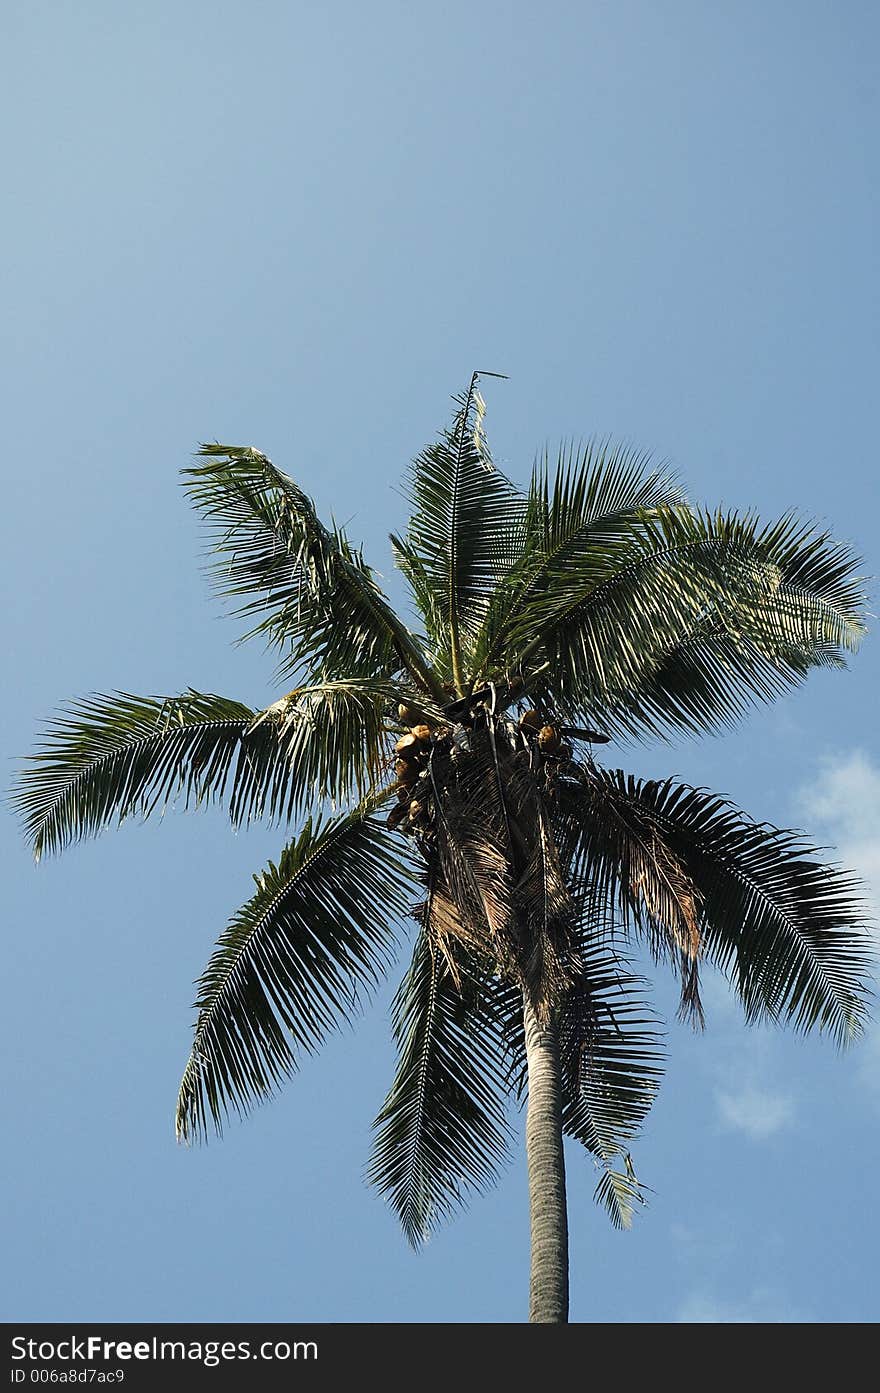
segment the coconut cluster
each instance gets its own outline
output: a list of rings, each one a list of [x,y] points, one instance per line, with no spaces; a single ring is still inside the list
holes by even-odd
[[[432,841],[431,799],[428,767],[432,751],[455,764],[466,759],[471,750],[473,726],[488,717],[484,707],[457,713],[460,717],[447,726],[432,726],[417,707],[401,704],[398,710],[399,719],[408,729],[397,741],[394,748],[394,788],[397,800],[386,818],[388,826],[413,835],[423,842]],[[516,720],[503,720],[496,723],[499,734],[503,732],[501,748],[506,750],[506,759],[525,760],[533,767],[547,766],[548,773],[571,758],[571,746],[563,739],[559,729],[534,710],[527,710]]]
[[[388,825],[393,828],[400,827],[406,822],[413,826],[423,820],[427,810],[426,788],[420,798],[418,786],[421,781],[423,788],[427,780],[427,764],[431,747],[438,734],[427,723],[417,708],[401,704],[398,712],[401,722],[410,726],[408,732],[400,737],[395,744],[395,789],[398,801],[386,818]]]

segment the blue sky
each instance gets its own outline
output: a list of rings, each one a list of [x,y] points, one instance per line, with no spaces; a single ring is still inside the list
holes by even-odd
[[[878,376],[877,7],[864,3],[569,3],[321,4],[6,0],[0,22],[4,54],[3,358],[6,502],[2,516],[7,670],[1,743],[9,776],[58,702],[96,689],[171,694],[191,685],[263,706],[278,695],[267,655],[243,646],[198,569],[202,541],[176,477],[200,439],[257,444],[359,538],[399,599],[385,535],[404,517],[398,484],[408,459],[434,434],[475,367],[509,374],[487,387],[489,436],[497,462],[520,480],[543,444],[594,433],[627,439],[673,462],[698,500],[778,514],[792,506],[829,524],[878,570],[874,401]],[[233,835],[219,814],[168,814],[160,824],[129,825],[35,869],[9,815],[0,830],[5,906],[3,1317],[8,1320],[522,1320],[527,1302],[527,1197],[521,1156],[499,1184],[413,1256],[364,1176],[370,1128],[393,1069],[385,993],[357,1030],[335,1038],[274,1103],[201,1150],[175,1146],[171,1112],[192,1024],[193,984],[217,935],[282,837],[264,828]],[[875,1321],[878,1212],[873,1197],[880,1124],[880,1032],[843,1057],[828,1043],[745,1029],[721,986],[709,985],[706,1035],[671,1024],[669,1077],[635,1155],[652,1200],[629,1234],[614,1233],[591,1199],[595,1178],[585,1157],[569,1153],[573,1320],[610,1322]],[[876,742],[877,642],[872,634],[847,675],[818,673],[806,688],[722,739],[608,753],[609,762],[711,785],[776,824],[805,826],[880,886],[880,752]]]

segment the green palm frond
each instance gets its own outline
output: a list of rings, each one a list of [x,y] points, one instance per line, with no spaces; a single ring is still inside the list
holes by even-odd
[[[737,603],[724,609],[714,605],[666,646],[647,654],[642,675],[629,690],[595,695],[593,717],[605,729],[626,737],[660,736],[683,730],[694,734],[731,726],[748,710],[801,684],[815,666],[845,667],[847,653],[855,651],[864,632],[866,598],[863,581],[858,577],[859,560],[850,550],[792,516],[759,530],[755,526],[748,541],[756,562],[772,580],[770,585],[739,592]]]
[[[779,583],[769,607],[759,609],[752,628],[755,642],[765,641],[769,652],[784,644],[811,652],[814,648],[835,650],[842,656],[857,649],[865,631],[865,609],[867,601],[864,578],[858,574],[862,561],[850,547],[834,540],[827,531],[821,531],[792,513],[756,532],[755,546],[765,563],[778,569]]]
[[[482,1008],[480,994],[468,974],[467,957],[445,924],[434,922],[439,910],[433,890],[423,912],[423,926],[416,943],[411,966],[396,996],[393,1011],[394,1034],[399,1048],[399,1062],[393,1085],[375,1123],[374,1151],[367,1178],[387,1197],[413,1247],[426,1240],[435,1226],[470,1194],[491,1184],[507,1156],[509,1131],[505,1115],[505,1045],[496,1020]],[[437,938],[447,937],[446,955],[437,946]],[[444,899],[441,920],[450,913],[449,901]]]
[[[646,1201],[644,1189],[635,1172],[630,1154],[624,1152],[621,1158],[624,1168],[621,1172],[610,1165],[604,1167],[598,1184],[594,1193],[595,1200],[606,1209],[614,1227],[620,1229],[629,1229],[632,1225],[636,1205],[644,1205]]]
[[[523,522],[517,536],[518,554],[499,582],[484,621],[477,652],[482,671],[488,672],[498,665],[516,668],[524,634],[528,635],[530,613],[535,602],[554,593],[561,582],[566,582],[572,568],[598,568],[603,577],[602,560],[617,555],[621,542],[628,544],[633,529],[645,512],[684,505],[684,494],[667,471],[653,468],[650,457],[625,446],[615,446],[607,441],[590,441],[579,446],[561,446],[552,471],[547,453],[534,465]]]
[[[452,692],[452,671],[448,624],[445,608],[445,592],[439,590],[434,573],[428,570],[425,560],[410,542],[392,532],[389,537],[395,566],[402,574],[407,582],[416,611],[426,631],[432,669],[438,673],[441,681],[449,683],[449,692]]]
[[[327,683],[295,690],[262,712],[219,696],[189,691],[178,697],[139,697],[123,693],[96,695],[73,704],[47,727],[41,746],[19,775],[12,799],[38,858],[132,816],[144,817],[180,799],[184,808],[224,801],[236,826],[263,817],[275,821],[291,818],[311,799],[326,798],[342,804],[367,793],[380,776],[387,746],[383,710],[402,690],[386,682],[352,681]]]
[[[546,676],[531,688],[534,695],[569,713],[582,713],[609,733],[637,737],[682,729],[699,730],[728,724],[752,704],[770,699],[802,681],[813,665],[841,666],[864,632],[865,594],[853,553],[791,516],[762,529],[754,518],[658,508],[631,525],[630,538],[619,536],[609,551],[589,550],[548,593],[530,592],[520,635],[512,622],[505,658],[508,667],[528,668],[543,659]]]
[[[284,675],[302,671],[307,679],[368,677],[383,678],[407,670],[422,689],[443,697],[432,681],[419,643],[393,611],[375,581],[372,570],[339,529],[329,529],[318,519],[313,503],[292,480],[256,449],[204,444],[199,452],[204,462],[183,471],[187,493],[208,524],[218,559],[210,570],[222,595],[244,598],[236,613],[246,616],[263,616],[248,635],[261,634],[282,653],[281,670]]]
[[[184,1140],[205,1135],[211,1122],[219,1132],[230,1109],[241,1114],[272,1094],[283,1079],[295,1069],[299,1054],[316,1050],[327,1033],[357,1015],[362,996],[370,994],[387,969],[393,953],[396,923],[405,911],[413,871],[382,824],[359,810],[323,824],[308,821],[299,836],[284,849],[278,862],[256,877],[257,892],[233,917],[199,981],[194,1044],[182,1079],[177,1108],[177,1133]]]
[[[594,710],[606,710],[609,696],[633,691],[655,660],[715,607],[728,611],[744,596],[749,599],[776,584],[776,578],[754,555],[752,526],[733,515],[696,514],[682,508],[648,512],[603,552],[586,553],[579,565],[571,564],[551,589],[532,595],[519,632],[512,634],[508,660],[525,670],[546,663],[545,696],[561,712],[595,721]]]
[[[264,730],[247,745],[244,739],[257,713],[243,704],[220,697],[190,691],[176,698],[138,697],[123,693],[97,695],[74,703],[50,724],[40,746],[18,777],[12,800],[20,815],[37,859],[132,815],[145,815],[181,796],[186,806],[228,794],[232,806],[241,816],[253,807],[279,766],[279,748],[274,728]]]
[[[707,791],[672,782],[638,781],[618,771],[597,771],[593,776],[597,799],[622,810],[641,837],[662,840],[686,872],[696,890],[702,953],[724,971],[736,987],[749,1019],[785,1019],[800,1031],[826,1030],[841,1044],[862,1033],[867,1007],[867,985],[874,959],[860,884],[853,876],[815,859],[816,851],[799,834],[755,822],[727,801]]]
[[[265,723],[275,730],[280,753],[279,790],[285,791],[284,813],[289,818],[317,800],[328,799],[338,806],[369,795],[386,774],[391,751],[386,712],[389,706],[395,706],[407,690],[388,682],[359,679],[329,681],[294,689],[257,716],[246,736],[250,740]],[[271,800],[267,812],[275,811]]]
[[[398,560],[413,589],[431,637],[439,653],[446,654],[456,689],[462,696],[466,678],[464,662],[500,575],[509,565],[518,543],[524,502],[517,490],[492,464],[482,431],[483,404],[474,375],[467,393],[456,399],[458,408],[451,428],[418,455],[409,472],[409,492],[412,510],[406,542],[397,541]]]
[[[491,969],[480,970],[476,964],[473,973],[479,987],[481,1009],[492,1021],[502,1043],[503,1050],[505,1090],[521,1105],[527,1095],[527,1061],[523,993],[516,984],[500,977]]]
[[[644,984],[613,951],[609,943],[594,933],[584,936],[581,973],[563,1001],[559,1029],[563,1092],[563,1127],[566,1133],[580,1141],[604,1168],[595,1197],[605,1205],[616,1227],[630,1227],[634,1204],[644,1202],[629,1156],[628,1145],[637,1134],[655,1099],[663,1073],[664,1053],[657,1019],[644,997]]]
[[[647,663],[645,672],[630,691],[620,696],[595,697],[592,709],[593,719],[621,739],[665,738],[682,732],[697,735],[731,728],[749,711],[772,701],[803,682],[814,667],[839,668],[846,665],[837,650],[830,645],[796,646],[780,639],[769,652],[766,641],[761,646],[714,615],[701,620]]]

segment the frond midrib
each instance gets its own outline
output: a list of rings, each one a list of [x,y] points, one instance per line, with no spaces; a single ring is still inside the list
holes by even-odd
[[[431,1032],[436,1014],[438,1001],[438,987],[435,957],[431,950],[431,971],[429,999],[422,1046],[419,1059],[417,1079],[417,1116],[411,1128],[406,1150],[406,1176],[403,1192],[409,1205],[414,1207],[417,1202],[413,1195],[417,1192],[416,1169],[416,1158],[420,1145],[420,1134],[425,1111],[425,1103],[431,1046]],[[419,1228],[420,1236],[424,1238],[428,1225],[428,1217],[426,1213]]]
[[[459,697],[464,694],[464,674],[462,670],[458,616],[458,517],[460,502],[460,484],[465,438],[471,404],[478,374],[474,373],[472,377],[462,412],[456,448],[451,496],[449,554],[447,598],[449,609],[450,653],[454,683]]]

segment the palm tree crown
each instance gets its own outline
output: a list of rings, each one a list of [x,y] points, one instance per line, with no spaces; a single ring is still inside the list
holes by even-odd
[[[260,817],[301,826],[222,934],[198,985],[196,1029],[177,1104],[179,1136],[197,1138],[268,1095],[376,986],[393,960],[408,916],[416,925],[412,959],[393,1004],[399,1068],[377,1120],[370,1178],[388,1198],[413,1244],[472,1190],[492,1181],[508,1150],[507,1101],[536,1086],[526,1036],[549,1043],[560,1128],[584,1144],[602,1169],[597,1193],[616,1224],[627,1224],[640,1193],[628,1149],[657,1092],[664,1060],[657,1025],[627,951],[638,940],[679,976],[682,1013],[700,1021],[699,965],[707,960],[728,976],[749,1017],[826,1030],[841,1044],[862,1029],[869,957],[857,886],[849,875],[823,865],[798,835],[756,822],[715,794],[675,783],[640,780],[597,762],[596,746],[721,729],[801,681],[816,664],[840,667],[863,633],[863,594],[850,550],[790,515],[775,523],[691,507],[673,477],[633,451],[595,442],[538,460],[525,494],[491,464],[476,374],[446,430],[414,460],[408,480],[412,519],[391,544],[419,615],[413,628],[393,611],[364,558],[340,528],[324,526],[302,490],[256,449],[204,445],[184,484],[212,533],[217,585],[277,653],[287,694],[263,710],[192,690],[171,699],[108,694],[69,706],[19,777],[15,797],[36,856],[178,798],[193,806],[221,800],[237,825]]]

